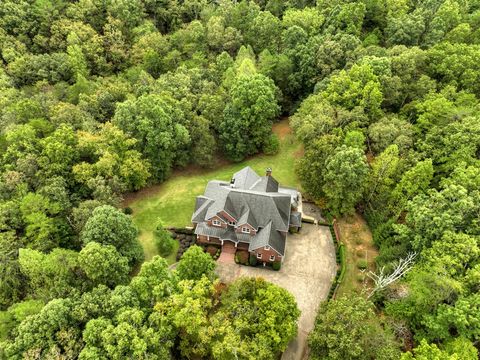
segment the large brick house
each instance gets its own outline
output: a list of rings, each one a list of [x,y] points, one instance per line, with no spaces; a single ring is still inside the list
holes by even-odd
[[[273,178],[271,169],[267,169],[265,176],[260,176],[249,167],[245,167],[233,175],[231,182],[213,180],[208,182],[204,195],[196,197],[195,210],[192,217],[198,244],[215,244],[223,246],[230,246],[234,245],[236,249],[246,250],[260,262],[265,263],[283,261],[285,254],[287,233],[291,230],[298,230],[301,226],[301,213],[297,210],[301,199],[300,194],[296,189],[279,186],[278,182]]]

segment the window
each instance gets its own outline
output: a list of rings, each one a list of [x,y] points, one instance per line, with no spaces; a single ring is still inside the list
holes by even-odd
[[[215,219],[212,221],[212,224],[215,226],[221,226],[221,224],[219,220]]]
[[[250,228],[246,227],[242,227],[242,232],[245,233],[250,233]]]
[[[265,246],[265,250],[270,250],[270,246],[266,245],[268,246]]]
[[[232,226],[233,226],[237,223],[234,221],[229,221],[228,224]]]
[[[269,260],[272,261],[276,260],[275,259],[275,255],[270,255],[270,256]]]
[[[260,259],[262,258],[262,254],[261,253],[257,253],[257,258]]]

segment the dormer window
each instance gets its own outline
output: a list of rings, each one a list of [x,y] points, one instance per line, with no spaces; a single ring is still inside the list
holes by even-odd
[[[248,227],[242,227],[242,233],[244,233],[249,234],[250,232],[250,228]]]
[[[236,224],[236,222],[234,221],[228,221],[228,224],[231,226],[235,226]]]
[[[270,246],[267,245],[267,247],[266,245],[264,249],[266,250],[270,250]]]
[[[212,221],[212,224],[215,226],[221,226],[221,222],[219,220],[215,219]]]

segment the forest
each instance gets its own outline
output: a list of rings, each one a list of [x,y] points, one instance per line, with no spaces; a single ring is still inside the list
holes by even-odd
[[[480,343],[480,0],[81,0],[1,0],[0,9],[0,359],[201,359],[276,359],[296,333],[298,310],[293,297],[281,288],[258,279],[243,279],[224,287],[214,276],[215,263],[196,246],[187,252],[173,272],[160,256],[146,263],[132,218],[119,208],[124,194],[167,180],[175,169],[191,167],[212,168],[221,159],[237,162],[259,153],[275,154],[280,142],[272,132],[272,123],[287,115],[296,137],[305,145],[296,168],[303,191],[331,216],[341,217],[358,211],[366,218],[379,252],[375,266],[392,272],[399,260],[414,254],[414,266],[401,280],[368,298],[361,293],[323,303],[309,339],[310,359],[387,359],[450,360],[477,359]]]

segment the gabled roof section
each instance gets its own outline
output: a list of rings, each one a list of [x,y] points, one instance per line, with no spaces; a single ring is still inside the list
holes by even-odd
[[[247,223],[256,229],[258,228],[258,225],[253,213],[247,205],[244,209],[242,216],[238,219],[237,223],[238,225],[242,225]]]
[[[196,200],[196,205],[194,214],[192,216],[191,220],[194,224],[195,223],[201,222],[205,220],[205,217],[209,208],[213,203],[214,201],[210,199],[206,198],[202,196],[198,196]]]
[[[234,179],[234,188],[243,189],[248,189],[260,179],[260,177],[251,167],[247,166],[233,175],[232,179]]]
[[[209,219],[224,211],[236,219],[238,225],[248,223],[256,229],[265,227],[270,222],[273,230],[278,231],[287,232],[291,219],[290,215],[292,202],[292,197],[297,197],[298,193],[293,188],[286,191],[278,186],[278,182],[271,176],[259,177],[250,167],[246,167],[233,175],[236,182],[232,185],[228,182],[215,180],[209,181],[206,187],[204,195],[197,198],[194,215],[191,221],[198,223]]]
[[[282,256],[284,256],[285,252],[285,248],[286,236],[281,233],[273,228],[271,220],[267,225],[256,234],[252,239],[249,246],[249,251],[256,250],[260,248],[264,248],[265,246],[269,246]]]

